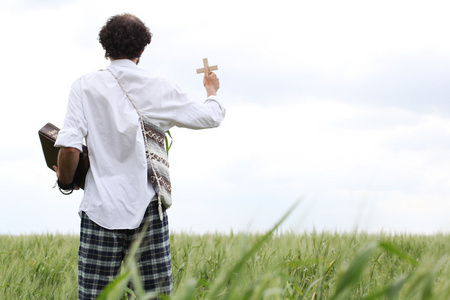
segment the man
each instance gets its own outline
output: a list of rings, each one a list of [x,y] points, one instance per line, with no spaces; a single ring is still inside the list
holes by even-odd
[[[79,299],[95,299],[104,287],[118,274],[121,263],[131,243],[136,239],[145,223],[149,224],[145,238],[138,251],[141,276],[145,290],[166,294],[171,292],[173,286],[169,242],[168,219],[164,208],[162,222],[158,214],[157,196],[147,176],[147,165],[144,142],[138,114],[125,93],[129,96],[141,113],[150,117],[151,121],[165,131],[174,126],[195,129],[212,128],[220,125],[225,115],[225,110],[216,95],[219,85],[218,77],[207,69],[202,80],[208,96],[203,103],[192,101],[177,87],[165,79],[157,77],[137,67],[141,54],[151,41],[152,34],[141,20],[130,14],[112,16],[99,32],[99,40],[105,50],[105,57],[110,59],[109,71],[98,71],[83,76],[74,82],[71,89],[64,125],[54,146],[61,147],[56,171],[60,188],[64,190],[74,189],[73,180],[84,138],[89,149],[90,168],[87,174],[84,194],[79,211],[81,221],[79,259]],[[123,91],[114,76],[119,80]]]

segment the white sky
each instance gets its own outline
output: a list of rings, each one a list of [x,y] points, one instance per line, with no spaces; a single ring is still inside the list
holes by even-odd
[[[202,63],[202,57],[208,57],[211,64],[219,64],[220,94],[227,107],[227,116],[221,127],[213,130],[193,131],[176,128],[172,130],[175,142],[170,154],[174,204],[168,213],[172,231],[198,232],[261,231],[270,228],[298,198],[303,200],[282,228],[299,232],[315,229],[319,230],[426,233],[450,232],[450,104],[450,52],[448,6],[445,1],[183,1],[3,0],[0,4],[0,14],[2,71],[0,77],[2,96],[0,115],[0,234],[41,233],[52,232],[77,233],[79,225],[77,212],[82,190],[67,198],[52,188],[55,177],[45,164],[37,132],[47,121],[62,126],[71,82],[81,75],[108,66],[96,35],[107,18],[117,13],[130,12],[142,19],[154,34],[152,42],[143,55],[140,66],[158,73],[176,82],[194,99],[203,100],[202,78],[194,72]]]

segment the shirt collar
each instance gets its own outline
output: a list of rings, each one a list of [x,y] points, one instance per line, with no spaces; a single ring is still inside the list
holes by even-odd
[[[115,67],[126,67],[137,68],[137,65],[132,61],[128,59],[117,59],[110,62],[110,66]]]

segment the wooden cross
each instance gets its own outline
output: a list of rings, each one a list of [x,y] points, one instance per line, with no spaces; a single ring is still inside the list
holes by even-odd
[[[204,58],[203,61],[204,68],[197,69],[197,74],[203,73],[205,72],[205,68],[209,68],[210,71],[218,70],[218,66],[217,65],[213,66],[209,66],[208,63],[208,59],[206,58]]]

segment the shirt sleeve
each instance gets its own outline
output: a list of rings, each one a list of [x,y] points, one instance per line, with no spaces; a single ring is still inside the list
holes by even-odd
[[[55,142],[55,147],[71,147],[76,148],[82,151],[83,140],[87,133],[87,122],[85,118],[83,109],[81,91],[81,83],[79,79],[73,83],[69,96],[67,111],[65,117],[63,128],[61,129]]]
[[[174,113],[172,123],[171,125],[184,128],[195,129],[202,129],[218,127],[222,122],[226,114],[226,110],[218,96],[209,96],[204,102],[194,101],[190,100],[185,93],[180,90],[176,85],[167,83],[170,89],[168,97],[173,104],[173,109]]]

